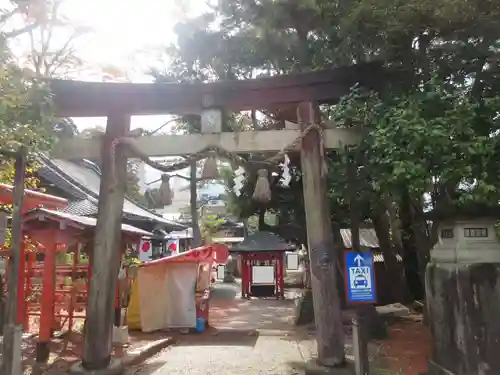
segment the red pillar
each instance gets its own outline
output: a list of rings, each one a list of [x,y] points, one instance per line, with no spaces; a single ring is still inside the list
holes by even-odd
[[[26,274],[25,281],[26,279],[25,295],[26,297],[30,296],[32,288],[32,281],[33,267],[35,263],[36,257],[36,252],[28,252],[27,255],[28,257],[26,267]],[[27,300],[24,304],[24,330],[28,333],[30,328],[29,319],[29,303]]]
[[[39,340],[37,344],[36,361],[39,362],[45,362],[48,360],[50,352],[49,347],[50,340],[52,335],[52,331],[54,319],[55,286],[56,247],[56,243],[47,243],[45,247],[45,254],[43,272],[43,283],[41,309],[39,335]]]
[[[280,264],[280,260],[278,256],[275,256],[274,259],[273,263],[275,268],[275,283],[276,289],[275,287],[276,295],[275,293],[276,298],[279,298],[280,294],[280,268],[279,270]]]
[[[275,257],[276,277],[276,298],[278,299],[281,295],[281,283],[282,271],[280,267],[281,267],[281,255],[279,254],[278,253]]]
[[[251,291],[251,287],[253,282],[252,267],[254,262],[253,257],[251,257],[249,256],[246,263],[247,263],[247,296],[249,299]]]
[[[121,324],[121,313],[120,294],[120,287],[118,282],[117,284],[115,293],[115,297],[114,312],[115,312],[114,317],[114,325],[118,328]]]
[[[73,325],[74,315],[76,299],[76,279],[75,277],[77,270],[79,254],[79,248],[80,244],[76,243],[74,246],[74,252],[72,268],[71,288],[70,295],[68,310],[68,332],[72,333]]]
[[[246,296],[246,284],[247,276],[246,263],[246,259],[244,254],[240,254],[241,272],[241,298],[245,298]]]

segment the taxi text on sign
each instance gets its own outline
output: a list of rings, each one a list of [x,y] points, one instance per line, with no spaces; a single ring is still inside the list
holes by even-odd
[[[376,290],[374,270],[373,257],[371,252],[364,252],[350,251],[345,253],[345,271],[347,298],[347,302],[352,304],[359,303],[376,303]]]

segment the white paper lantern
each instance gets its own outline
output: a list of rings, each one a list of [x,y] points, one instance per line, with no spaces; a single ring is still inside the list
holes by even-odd
[[[241,194],[241,189],[243,188],[245,180],[245,169],[240,166],[235,170],[235,174],[233,192],[238,196],[242,195]]]
[[[291,177],[289,166],[290,160],[287,154],[284,157],[284,161],[280,165],[283,169],[282,178],[281,176],[280,182],[283,186],[288,187],[290,183],[292,178]]]

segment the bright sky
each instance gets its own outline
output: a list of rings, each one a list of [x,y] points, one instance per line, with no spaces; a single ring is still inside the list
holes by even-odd
[[[92,29],[92,33],[82,40],[78,52],[82,58],[92,64],[100,66],[114,66],[124,71],[128,79],[135,82],[150,82],[152,78],[144,74],[153,66],[164,66],[162,48],[176,41],[173,29],[176,23],[185,17],[199,14],[205,10],[205,0],[67,0],[63,11],[72,20]],[[156,129],[171,118],[171,116],[133,116],[131,128]],[[75,122],[79,128],[84,128],[98,125],[105,126],[106,118],[76,118]],[[144,180],[148,182],[158,179],[161,173],[146,166]],[[175,189],[185,185],[184,181],[176,179],[172,182]]]
[[[91,30],[77,39],[74,45],[77,51],[76,55],[84,61],[85,69],[72,78],[89,81],[101,81],[103,76],[102,69],[112,68],[124,74],[122,80],[136,82],[151,82],[152,78],[145,73],[153,67],[165,67],[168,57],[163,52],[165,47],[175,42],[174,25],[185,18],[198,15],[206,11],[206,0],[55,0],[62,2],[59,13],[69,19],[72,24]],[[132,118],[132,128],[141,127],[149,129],[156,129],[169,119],[169,116],[138,116]],[[11,45],[15,55],[22,59],[31,49],[28,34],[24,34]],[[57,50],[60,46],[64,45],[73,31],[65,28],[58,28],[52,33],[51,44],[53,50]],[[74,119],[80,129],[105,125],[105,118]],[[20,17],[13,19],[8,26],[18,29],[24,24]],[[0,9],[11,9],[10,0],[0,0]]]
[[[92,33],[81,39],[78,51],[79,55],[90,64],[98,66],[114,66],[125,72],[129,80],[136,82],[150,82],[152,78],[144,73],[154,66],[165,66],[165,56],[161,54],[164,47],[176,41],[173,31],[174,24],[186,17],[200,14],[205,8],[205,0],[66,0],[63,10],[68,17],[77,23],[92,28]],[[150,129],[156,129],[169,119],[169,116],[134,116],[132,120],[132,128],[140,127]],[[98,125],[105,126],[105,118],[75,119],[78,126],[82,128]]]
[[[162,48],[175,41],[173,30],[174,25],[188,15],[192,16],[202,13],[205,9],[205,0],[68,0],[67,14],[70,18],[94,30],[83,48],[79,52],[83,58],[98,65],[112,65],[122,69],[126,72],[129,79],[135,82],[150,82],[152,78],[144,74],[153,66],[164,66]],[[169,120],[172,116],[133,116],[131,128],[156,129]],[[74,119],[78,126],[82,128],[97,125],[105,125],[106,118],[98,118],[84,119]],[[148,182],[160,178],[160,172],[146,166],[144,179]],[[199,190],[199,193],[221,194],[224,190],[222,186],[212,186]],[[185,186],[186,182],[180,179],[173,179],[172,184],[174,189]],[[187,175],[188,169],[179,173]]]
[[[102,80],[102,67],[114,67],[126,75],[125,80],[136,82],[151,82],[152,78],[145,73],[154,66],[165,67],[167,57],[162,53],[165,47],[175,42],[174,25],[185,18],[202,14],[206,9],[206,0],[64,0],[60,12],[76,25],[91,29],[91,32],[78,39],[75,45],[78,56],[91,68],[80,73],[73,79],[95,81]],[[145,129],[156,130],[173,116],[132,116],[132,129],[140,127]],[[75,123],[81,129],[98,126],[105,127],[107,118],[74,118]],[[21,56],[30,50],[29,38],[25,36],[17,41],[12,47],[15,54]],[[146,182],[160,179],[160,172],[146,166],[145,174],[142,178]],[[67,39],[69,31],[58,32],[53,36],[55,45],[63,45]],[[174,189],[185,186],[186,182],[178,179],[173,180]],[[9,0],[0,0],[0,8],[9,9]],[[220,187],[215,187],[214,194],[222,192]],[[162,131],[169,131],[168,125]],[[187,174],[187,170],[179,173]]]
[[[84,50],[79,50],[80,54],[89,61],[104,65],[113,65],[126,69],[133,81],[144,81],[143,72],[152,66],[158,64],[158,55],[161,48],[175,41],[175,37],[172,30],[175,23],[182,20],[187,15],[195,15],[203,10],[203,0],[73,0],[66,0],[64,12],[72,20],[80,24],[90,27],[93,31]],[[184,3],[184,9],[180,8],[179,3]],[[193,8],[195,3],[198,8]]]

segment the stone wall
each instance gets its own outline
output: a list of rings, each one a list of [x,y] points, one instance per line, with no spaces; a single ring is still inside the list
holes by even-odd
[[[468,265],[450,264],[442,265],[431,263],[427,266],[426,279],[427,307],[429,311],[430,321],[430,327],[434,342],[433,355],[429,367],[429,375],[500,375],[500,264],[483,263]]]

